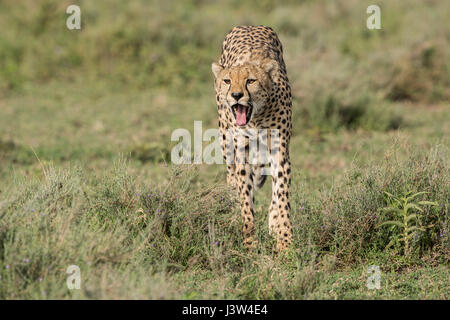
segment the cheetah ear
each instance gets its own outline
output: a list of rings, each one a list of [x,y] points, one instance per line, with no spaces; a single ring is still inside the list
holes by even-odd
[[[212,71],[215,77],[216,78],[217,78],[219,74],[223,69],[223,67],[217,63],[215,62],[213,62],[212,65]]]

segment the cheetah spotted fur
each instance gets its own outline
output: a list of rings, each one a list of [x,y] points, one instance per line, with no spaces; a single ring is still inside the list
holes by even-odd
[[[277,150],[276,156],[270,155],[270,173],[272,177],[272,196],[269,212],[269,230],[276,239],[278,252],[285,249],[292,243],[292,229],[290,218],[289,188],[291,183],[290,171],[289,146],[292,128],[291,118],[292,112],[292,97],[283,56],[282,44],[272,28],[264,26],[240,26],[232,29],[226,36],[222,45],[222,52],[219,62],[211,64],[215,79],[214,84],[219,120],[219,128],[222,154],[227,165],[227,183],[236,188],[239,193],[243,225],[242,229],[244,244],[247,248],[255,247],[254,193],[264,182],[266,176],[260,174],[264,165],[248,161],[248,141],[242,145],[237,144],[236,135],[231,136],[234,142],[231,153],[229,148],[230,132],[240,132],[248,138],[251,134],[249,129],[259,129],[267,132],[269,149]],[[270,132],[275,129],[279,135],[278,141],[270,141]]]

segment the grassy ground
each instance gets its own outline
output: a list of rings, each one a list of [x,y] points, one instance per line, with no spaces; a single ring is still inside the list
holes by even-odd
[[[72,1],[14,1],[0,2],[0,227],[0,299],[108,299],[139,298],[160,299],[448,299],[450,290],[449,165],[450,84],[449,3],[441,1],[380,2],[382,30],[365,29],[367,1],[188,1],[184,2],[148,1],[78,1],[82,11],[82,31],[70,31],[65,28],[65,9]],[[178,127],[193,131],[194,120],[203,120],[203,129],[214,128],[217,122],[210,64],[219,57],[222,38],[230,28],[242,24],[265,24],[274,27],[281,39],[294,96],[294,135],[290,145],[293,170],[292,205],[295,244],[287,254],[278,257],[272,250],[274,243],[268,234],[269,183],[256,194],[258,252],[248,252],[242,247],[236,195],[225,184],[225,167],[216,165],[178,166],[170,165],[171,132]],[[399,227],[380,226],[383,221],[402,219],[381,209],[399,207],[385,192],[400,197],[407,192],[429,192],[411,200],[423,209],[411,223],[423,229],[412,232],[407,251]],[[81,290],[68,290],[66,268],[77,264],[81,270]],[[382,287],[377,290],[367,288],[368,266],[380,266]],[[437,205],[418,203],[427,200]]]

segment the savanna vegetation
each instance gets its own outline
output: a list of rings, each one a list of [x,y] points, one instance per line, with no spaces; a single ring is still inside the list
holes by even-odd
[[[182,1],[65,1],[48,0],[30,1],[2,0],[0,10],[0,299],[448,299],[450,290],[449,160],[450,88],[450,1],[376,1],[381,9],[381,30],[366,29],[368,1],[278,1],[273,0],[227,1],[192,0]],[[226,186],[224,165],[171,165],[171,132],[180,127],[193,132],[194,119],[203,121],[203,130],[217,127],[217,116],[210,64],[219,57],[222,38],[233,26],[244,24],[273,26],[284,46],[285,58],[294,96],[294,134],[291,142],[293,247],[282,256],[273,252],[274,242],[268,234],[269,182],[256,195],[257,249],[249,253],[242,247],[236,194]],[[66,29],[66,7],[74,3],[81,7],[81,30]],[[81,290],[68,290],[66,282],[69,265],[79,265],[81,272]],[[368,267],[374,265],[381,269],[381,289],[367,288]]]

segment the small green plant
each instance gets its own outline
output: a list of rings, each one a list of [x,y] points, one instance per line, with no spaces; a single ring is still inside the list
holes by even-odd
[[[404,255],[408,258],[410,251],[410,241],[411,239],[417,231],[427,231],[425,230],[434,226],[432,225],[423,226],[421,218],[423,210],[422,206],[430,205],[435,206],[439,205],[436,202],[424,201],[413,202],[414,199],[421,195],[429,193],[427,192],[420,192],[413,194],[411,190],[400,197],[395,196],[387,192],[383,192],[387,197],[388,206],[380,210],[385,214],[393,213],[393,220],[386,221],[378,225],[377,228],[387,225],[392,226],[393,231],[397,226],[400,230],[400,234],[394,235],[394,236],[386,247],[386,250],[396,243],[402,242],[404,245]]]

